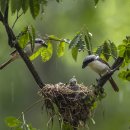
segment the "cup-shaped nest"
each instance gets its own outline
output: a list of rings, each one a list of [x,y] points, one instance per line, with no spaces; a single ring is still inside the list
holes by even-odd
[[[67,84],[59,83],[54,85],[52,84],[46,84],[46,85],[42,90],[42,94],[44,98],[45,105],[47,109],[51,109],[51,111],[50,115],[58,114],[57,113],[57,109],[59,114],[59,115],[63,122],[66,123],[67,123],[73,127],[78,127],[85,124],[88,118],[89,120],[93,114],[95,103],[97,99],[97,95],[95,94],[95,90],[91,87],[84,86],[83,84],[76,84],[78,83],[72,84]]]

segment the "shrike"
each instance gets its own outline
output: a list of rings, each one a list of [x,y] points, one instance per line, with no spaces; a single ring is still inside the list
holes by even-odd
[[[111,69],[108,63],[102,60],[99,56],[95,55],[89,55],[88,57],[87,55],[83,62],[82,67],[83,68],[87,67],[88,66],[94,71],[100,75],[102,76],[106,74],[106,73],[111,71]],[[117,85],[113,79],[112,76],[109,80],[109,81],[111,84],[114,90],[114,91],[118,92],[119,90],[118,86]]]
[[[40,39],[41,38],[36,38],[34,43],[35,45],[34,44],[34,49],[31,48],[31,44],[29,41],[28,43],[24,49],[23,49],[25,53],[29,56],[30,56],[38,50],[39,48],[45,46],[43,47],[47,47],[47,45],[44,40]],[[17,51],[16,49],[15,51],[14,51],[10,54],[11,56],[11,58],[6,62],[1,65],[0,64],[0,69],[2,69],[10,63],[19,58],[20,58],[20,56],[18,52]]]

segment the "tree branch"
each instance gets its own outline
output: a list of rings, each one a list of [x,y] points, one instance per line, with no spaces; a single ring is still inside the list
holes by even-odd
[[[122,57],[118,57],[114,63],[113,64],[111,68],[111,71],[107,73],[99,79],[98,78],[98,82],[97,86],[101,87],[102,88],[109,78],[113,75],[116,70],[119,70],[119,68],[122,64],[124,60],[124,58]]]
[[[44,87],[42,86],[46,86],[45,85],[40,78],[32,63],[28,57],[24,52],[19,45],[15,35],[13,31],[10,27],[8,23],[8,3],[4,14],[4,17],[0,11],[0,20],[3,24],[6,30],[8,36],[8,40],[10,47],[12,47],[16,48],[16,49],[24,61],[27,66],[29,70],[33,76],[36,82],[41,89]]]

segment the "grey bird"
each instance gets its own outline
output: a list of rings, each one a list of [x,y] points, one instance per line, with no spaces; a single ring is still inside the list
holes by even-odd
[[[44,40],[40,38],[36,38],[34,43],[35,45],[34,44],[34,48],[33,50],[30,42],[29,41],[24,49],[23,49],[25,53],[29,56],[30,56],[34,53],[40,48],[43,47],[47,47],[47,45]],[[6,62],[0,65],[0,69],[2,69],[12,62],[19,58],[20,58],[20,56],[18,52],[17,51],[16,49],[15,51],[14,51],[11,53],[10,54],[11,58]]]
[[[108,72],[112,71],[111,70],[111,69],[108,63],[103,60],[97,55],[88,55],[88,57],[87,55],[83,61],[82,68],[84,68],[88,66],[94,71],[100,75],[102,76]],[[112,76],[109,80],[109,81],[111,85],[114,90],[114,91],[118,92],[119,90],[118,86],[117,85],[113,79]]]

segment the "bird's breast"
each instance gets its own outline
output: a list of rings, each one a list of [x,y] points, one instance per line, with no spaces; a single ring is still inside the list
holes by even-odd
[[[87,65],[89,66],[89,67],[97,73],[100,74],[104,74],[108,72],[109,70],[110,72],[110,68],[105,64],[97,60],[93,61]]]

